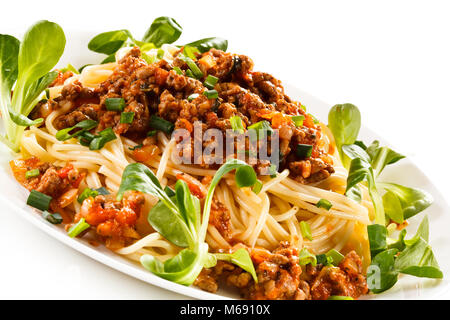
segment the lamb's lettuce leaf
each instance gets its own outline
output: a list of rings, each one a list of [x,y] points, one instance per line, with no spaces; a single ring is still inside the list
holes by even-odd
[[[1,76],[0,81],[1,97],[0,104],[5,126],[5,135],[1,139],[14,151],[19,151],[19,142],[25,127],[42,122],[41,120],[32,121],[27,118],[39,100],[43,98],[43,92],[56,77],[57,72],[49,72],[59,60],[64,50],[66,41],[64,33],[60,26],[55,23],[44,20],[36,23],[27,30],[21,43],[13,37],[5,35],[0,35],[0,56]],[[11,100],[11,89],[14,84],[14,91]]]

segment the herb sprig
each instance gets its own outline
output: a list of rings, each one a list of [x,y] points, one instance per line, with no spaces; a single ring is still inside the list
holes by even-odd
[[[201,216],[199,199],[191,194],[186,183],[181,180],[177,181],[174,192],[170,189],[164,191],[158,180],[151,170],[143,164],[135,163],[128,165],[123,172],[121,184],[116,199],[121,200],[125,191],[132,190],[143,192],[155,196],[160,200],[150,211],[148,215],[148,220],[152,227],[169,241],[178,246],[184,248],[175,257],[163,262],[150,255],[142,255],[141,264],[148,270],[162,278],[184,285],[191,285],[204,267],[213,267],[218,259],[232,262],[251,274],[256,282],[257,280],[255,271],[248,252],[242,249],[230,254],[208,254],[208,246],[205,240],[214,191],[223,176],[232,170],[236,170],[236,182],[241,187],[250,187],[256,183],[256,174],[249,174],[250,166],[244,162],[233,158],[221,166],[212,179],[203,207],[203,216]]]
[[[182,27],[176,20],[170,17],[163,16],[155,19],[145,33],[142,39],[138,40],[133,36],[129,30],[123,29],[105,32],[99,34],[92,38],[88,44],[88,48],[92,51],[108,55],[101,63],[115,62],[115,53],[122,47],[136,46],[140,47],[142,52],[159,48],[164,44],[171,44],[178,40],[182,33]],[[198,40],[184,45],[186,47],[192,47],[202,53],[214,48],[226,51],[228,46],[228,41],[224,39],[215,37],[211,37]],[[143,57],[149,63],[155,62],[153,57],[149,57],[143,52]]]
[[[405,240],[406,230],[401,231],[398,241],[388,241],[386,224],[390,221],[400,224],[421,212],[431,205],[433,201],[432,197],[426,191],[389,182],[380,181],[380,176],[386,166],[396,163],[406,157],[375,141],[367,147],[363,142],[357,140],[361,122],[361,116],[357,107],[351,104],[335,105],[328,114],[329,126],[334,136],[342,162],[349,170],[345,195],[360,203],[362,197],[360,186],[365,185],[372,201],[375,213],[374,224],[367,227],[372,257],[372,262],[368,274],[368,280],[375,275],[378,279],[375,284],[368,281],[369,287],[374,293],[380,293],[390,288],[397,282],[398,274],[403,273],[419,277],[442,278],[442,274],[428,242],[428,218],[424,218],[415,236],[409,240]]]
[[[25,34],[22,42],[10,35],[0,35],[0,107],[5,129],[5,135],[0,137],[2,141],[14,151],[18,153],[20,139],[26,127],[42,123],[43,119],[30,120],[28,116],[39,101],[45,98],[44,90],[54,81],[58,73],[51,70],[59,60],[64,50],[66,41],[64,33],[60,26],[55,23],[44,20],[36,23],[29,28]],[[14,87],[13,93],[11,98],[12,87]]]

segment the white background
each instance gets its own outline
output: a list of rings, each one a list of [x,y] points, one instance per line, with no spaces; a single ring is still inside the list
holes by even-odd
[[[448,1],[246,1],[104,1],[16,1],[2,2],[2,18],[0,22],[0,33],[13,33],[17,36],[36,20],[47,19],[58,23],[65,29],[107,31],[126,27],[139,38],[155,18],[162,15],[173,16],[184,28],[181,43],[209,36],[219,36],[229,39],[229,51],[250,55],[255,63],[255,69],[266,71],[281,79],[294,85],[331,104],[351,102],[362,110],[363,124],[378,132],[402,153],[413,159],[440,189],[445,196],[450,195],[449,149],[450,87],[450,6]],[[57,242],[11,212],[0,209],[0,298],[154,298],[170,299],[183,297],[138,281],[102,265]],[[83,55],[88,52],[86,45],[76,48]],[[75,48],[70,38],[67,48]]]

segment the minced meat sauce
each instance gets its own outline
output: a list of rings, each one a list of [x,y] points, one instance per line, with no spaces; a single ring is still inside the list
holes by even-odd
[[[194,284],[204,290],[211,292],[216,292],[220,283],[239,289],[243,298],[257,300],[325,300],[334,295],[351,297],[356,299],[362,295],[368,293],[368,289],[365,277],[363,273],[361,258],[353,251],[349,252],[337,266],[319,264],[315,266],[310,265],[300,266],[298,249],[283,241],[273,252],[261,248],[248,249],[254,264],[258,281],[257,283],[252,279],[251,275],[240,268],[228,262],[219,261],[215,267],[208,269],[203,269]]]
[[[95,228],[95,235],[110,249],[114,250],[130,244],[140,237],[135,229],[136,222],[139,216],[144,200],[143,194],[131,191],[126,192],[122,201],[116,201],[114,195],[99,195],[95,197],[89,197],[83,201],[80,211],[75,216],[65,209],[77,199],[79,192],[79,186],[85,175],[69,164],[64,167],[60,167],[41,161],[35,157],[24,160],[14,160],[10,162],[11,169],[17,181],[30,190],[35,190],[52,197],[48,211],[60,213],[67,228],[74,222],[78,222],[83,217],[87,223]],[[39,174],[31,178],[26,178],[26,172],[38,168]]]
[[[197,56],[196,64],[204,74],[203,78],[198,80],[176,72],[172,69],[177,66],[183,70],[188,70],[187,64],[176,54],[172,65],[164,60],[148,65],[141,57],[140,50],[136,47],[120,60],[112,75],[95,89],[85,88],[77,81],[64,86],[60,96],[48,102],[45,110],[63,108],[69,112],[56,118],[54,123],[57,129],[67,128],[87,119],[92,119],[99,122],[96,132],[112,126],[115,132],[138,141],[144,139],[151,128],[149,122],[150,116],[155,115],[173,123],[176,129],[183,128],[193,133],[193,121],[202,121],[202,131],[212,128],[223,130],[231,129],[230,118],[239,115],[245,128],[262,120],[268,121],[274,129],[278,129],[280,160],[278,164],[280,169],[289,168],[291,177],[303,183],[315,182],[326,178],[333,172],[332,159],[326,154],[321,137],[321,127],[300,103],[292,100],[285,94],[281,82],[267,73],[253,71],[253,61],[247,56],[227,53],[214,49]],[[124,98],[126,105],[124,112],[134,112],[133,123],[120,123],[120,111],[108,111],[105,106],[106,98]],[[218,99],[209,99],[202,93],[208,89],[202,83],[209,74],[219,79],[214,88],[218,93]],[[298,144],[312,145],[311,157],[299,158],[295,151]],[[254,165],[259,174],[268,165],[267,160],[263,160]],[[290,116],[300,115],[304,117],[303,124],[297,127]],[[200,166],[215,168],[219,165],[200,159]],[[187,99],[194,93],[199,94],[193,99]],[[42,116],[38,109],[37,114]]]

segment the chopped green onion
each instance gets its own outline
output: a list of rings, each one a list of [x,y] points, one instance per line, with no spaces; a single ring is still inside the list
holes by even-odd
[[[154,129],[162,131],[165,133],[170,134],[174,129],[174,124],[164,119],[154,115],[153,114],[150,118],[150,127],[152,127]]]
[[[199,52],[198,48],[190,46],[185,46],[183,52],[185,55],[195,61],[196,60],[197,60],[196,54],[200,54],[200,50]]]
[[[40,170],[38,169],[34,169],[27,171],[25,174],[25,178],[28,179],[39,176],[40,172]]]
[[[273,131],[273,130],[269,122],[265,120],[264,120],[253,124],[248,127],[248,130],[255,130],[256,136],[258,140],[267,136],[268,136],[272,135]]]
[[[311,114],[307,114],[310,115],[312,117],[314,124],[319,124],[319,120]]]
[[[87,131],[84,131],[79,137],[80,144],[84,146],[89,146],[91,142],[91,141],[97,136]]]
[[[76,237],[77,236],[82,232],[90,227],[91,226],[87,223],[86,223],[84,218],[81,218],[79,221],[68,230],[68,235],[72,238]]]
[[[192,94],[187,98],[189,102],[190,102],[198,97],[199,95],[198,93],[194,93]]]
[[[296,116],[292,116],[291,118],[294,123],[296,127],[300,127],[304,124],[303,123],[305,117],[303,115],[300,115]]]
[[[341,253],[334,249],[331,250],[326,253],[327,258],[328,257],[331,258],[332,262],[333,265],[338,266],[340,262],[344,259],[344,257]]]
[[[90,197],[91,197],[95,198],[99,193],[98,191],[90,189],[91,188],[85,188],[82,193],[78,196],[77,201],[81,204],[82,204],[84,200]]]
[[[195,80],[195,77],[191,70],[189,69],[185,71],[186,76],[191,77],[189,78],[194,78]]]
[[[174,67],[173,70],[179,75],[183,75],[183,70],[182,72],[181,68],[177,67]]]
[[[158,130],[152,130],[148,132],[147,135],[148,136],[152,136],[156,135],[157,131]]]
[[[332,205],[333,204],[329,201],[325,199],[321,199],[317,202],[316,207],[321,208],[323,208],[327,210],[327,211],[331,209]]]
[[[238,188],[247,187],[253,186],[256,182],[257,178],[256,174],[254,170],[251,166],[241,166],[236,169],[235,177],[235,181]]]
[[[299,265],[304,266],[308,264],[312,264],[310,265],[315,266],[317,265],[317,261],[316,256],[315,256],[309,252],[306,248],[304,248],[300,251],[299,256]]]
[[[333,296],[329,296],[327,300],[355,300],[352,297],[348,296],[344,296],[332,295]]]
[[[91,142],[87,140],[81,137],[80,136],[80,140],[79,141],[82,146],[89,147],[90,143]]]
[[[298,144],[296,150],[296,155],[301,159],[305,159],[310,157],[312,153],[312,149],[313,149],[312,145],[302,144]]]
[[[59,213],[53,213],[53,214],[45,210],[45,211],[42,212],[42,217],[48,221],[49,222],[53,224],[61,224],[63,221],[63,219]]]
[[[193,75],[196,79],[199,79],[203,77],[203,73],[193,60],[193,59],[190,58],[180,54],[179,56],[181,60],[182,60],[187,64]]]
[[[259,180],[257,180],[252,189],[252,190],[255,194],[259,194],[261,192],[263,185],[263,183]]]
[[[271,178],[275,178],[277,175],[277,166],[275,164],[271,164],[269,168],[269,173]]]
[[[209,89],[213,89],[215,85],[218,81],[219,79],[217,77],[210,75],[208,75],[206,79],[203,84],[205,84],[203,85]]]
[[[133,121],[135,114],[134,112],[122,112],[121,115],[120,119],[120,123],[124,123],[131,124]]]
[[[105,101],[105,105],[107,110],[112,111],[123,111],[125,107],[125,100],[122,98],[107,98]]]
[[[329,261],[326,255],[327,254],[318,254],[320,255],[316,255],[317,264],[328,265],[329,263]]]
[[[97,191],[99,195],[107,195],[111,193],[104,187],[101,187],[94,190]]]
[[[113,130],[109,127],[98,133],[100,134],[94,138],[91,142],[89,146],[90,151],[91,150],[99,150],[104,147],[104,145],[108,142],[116,139],[117,138]]]
[[[49,209],[49,206],[52,199],[52,197],[40,192],[33,189],[30,193],[27,200],[27,205],[29,205],[40,210],[44,211]]]
[[[244,134],[244,127],[242,121],[242,119],[238,116],[234,116],[230,118],[230,124],[233,130],[234,131],[242,134],[243,132]]]
[[[300,227],[302,235],[302,236],[310,241],[312,241],[313,240],[311,231],[310,226],[307,222],[303,221],[300,222]]]
[[[209,99],[217,99],[218,97],[218,92],[216,90],[212,89],[213,90],[207,90],[202,93]]]
[[[137,149],[139,149],[143,147],[143,144],[138,144],[132,147],[128,147],[129,150],[133,151]]]
[[[64,141],[69,139],[73,137],[76,137],[82,134],[87,131],[92,129],[97,126],[98,122],[90,119],[86,120],[85,120],[78,123],[74,126],[60,130],[56,133],[55,137],[60,141]],[[78,128],[80,130],[72,134],[70,134],[71,131]]]

